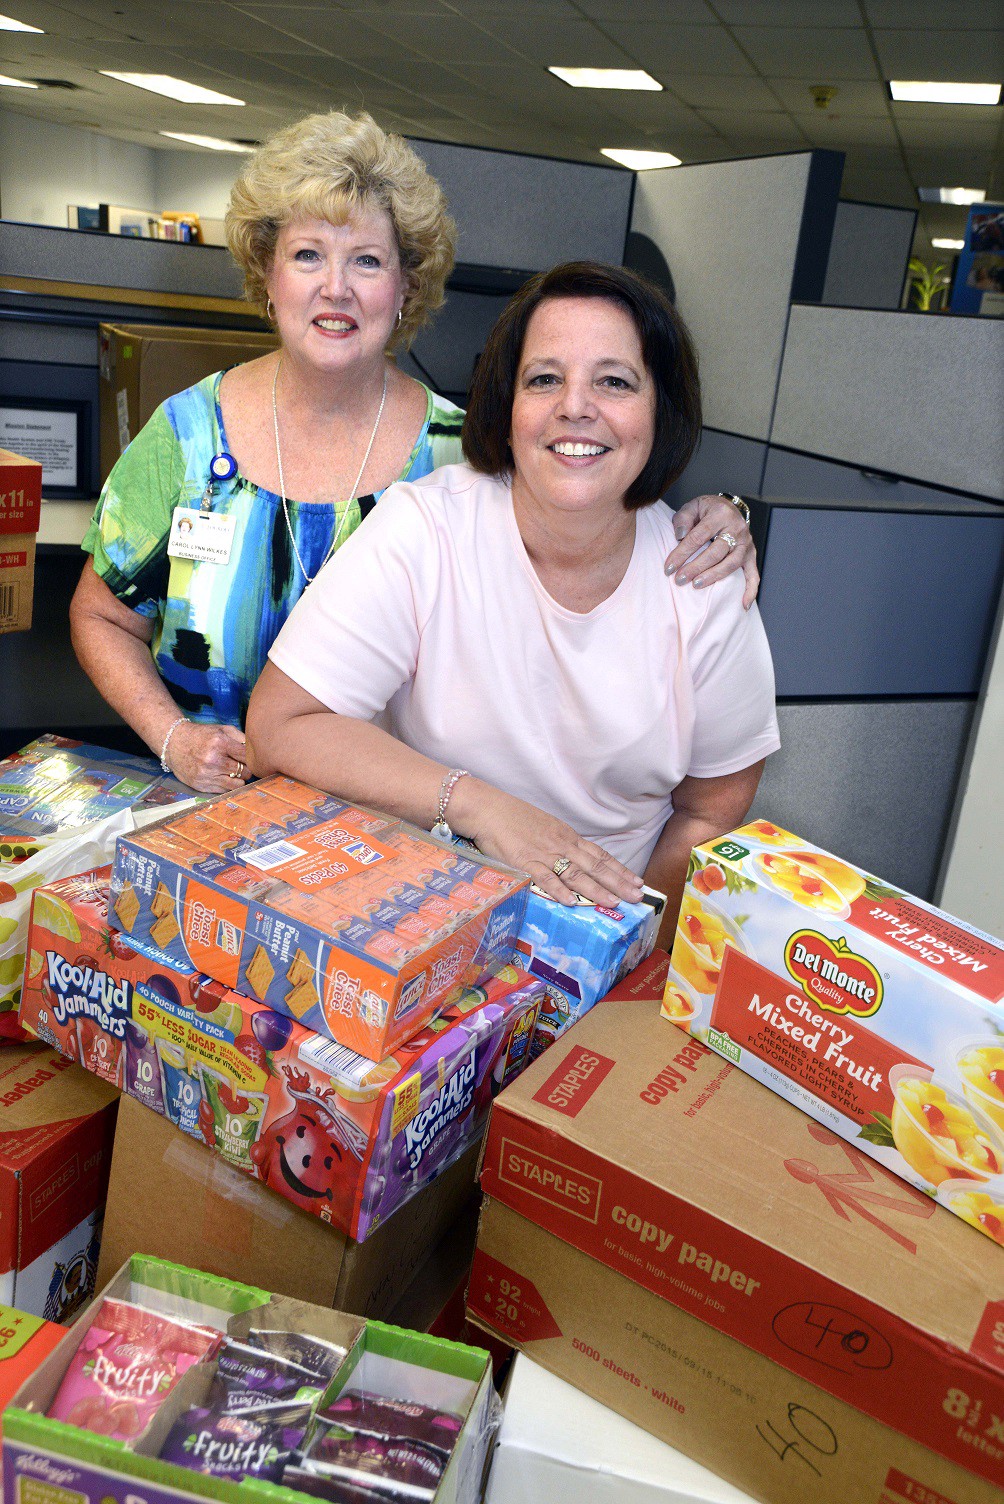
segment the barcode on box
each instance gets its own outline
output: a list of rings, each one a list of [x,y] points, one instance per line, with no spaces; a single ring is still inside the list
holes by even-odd
[[[253,848],[244,855],[245,864],[267,871],[306,854],[304,849],[288,841],[279,841],[257,848]]]
[[[0,623],[15,619],[17,612],[18,585],[14,583],[0,584]]]
[[[332,1078],[352,1086],[360,1087],[374,1069],[374,1063],[360,1056],[350,1049],[333,1041],[318,1036],[300,1045],[300,1057]]]

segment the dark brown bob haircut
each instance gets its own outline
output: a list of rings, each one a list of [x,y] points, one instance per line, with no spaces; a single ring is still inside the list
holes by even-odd
[[[646,367],[654,381],[656,393],[653,446],[647,462],[626,493],[625,504],[631,509],[657,501],[686,467],[699,441],[702,420],[697,356],[685,324],[663,292],[651,281],[625,268],[591,262],[571,262],[533,276],[512,298],[493,328],[475,371],[462,433],[463,451],[471,467],[482,473],[499,477],[513,470],[513,458],[508,441],[516,383],[527,328],[534,310],[551,299],[594,298],[616,302],[628,311],[637,329]]]

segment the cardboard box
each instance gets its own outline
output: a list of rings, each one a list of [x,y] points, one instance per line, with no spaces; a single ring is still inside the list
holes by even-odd
[[[537,1057],[652,952],[666,897],[646,888],[644,900],[636,904],[620,903],[614,908],[585,904],[565,908],[531,886],[525,914],[516,943],[516,961],[545,985],[546,993],[531,1048],[531,1058]]]
[[[118,1093],[46,1047],[5,1043],[0,1046],[0,1301],[55,1322],[67,1322],[88,1299],[94,1283],[100,1227],[108,1178]]]
[[[0,1305],[0,1413],[30,1375],[36,1370],[42,1360],[64,1338],[66,1327],[5,1305]]]
[[[473,1147],[362,1244],[339,1229],[323,1223],[226,1163],[220,1156],[128,1098],[123,1098],[110,1178],[99,1271],[99,1285],[131,1253],[142,1252],[203,1268],[224,1278],[252,1284],[272,1283],[281,1293],[316,1304],[383,1319],[388,1316],[421,1265],[476,1195],[477,1147]]]
[[[263,332],[137,324],[123,325],[103,324],[99,325],[99,419],[100,476],[103,483],[116,460],[163,401],[216,371],[251,360],[277,348],[278,342],[274,334]]]
[[[206,1456],[194,1447],[206,1437],[186,1430],[198,1421],[191,1408],[205,1404],[214,1381],[218,1354],[211,1350],[171,1383],[145,1428],[128,1442],[47,1416],[63,1378],[101,1312],[105,1297],[132,1302],[169,1318],[196,1319],[241,1343],[253,1328],[304,1333],[345,1348],[345,1355],[324,1390],[307,1387],[315,1413],[349,1390],[431,1405],[458,1417],[448,1460],[428,1504],[476,1504],[487,1458],[498,1423],[498,1402],[493,1394],[487,1353],[427,1336],[333,1312],[145,1257],[133,1257],[121,1268],[87,1315],[22,1386],[5,1415],[3,1454],[5,1493],[12,1501],[71,1496],[78,1504],[103,1504],[141,1497],[150,1504],[207,1497],[229,1504],[268,1497],[280,1504],[303,1496],[263,1479],[230,1480],[162,1459],[160,1454],[175,1422],[182,1421],[186,1458]],[[119,1393],[128,1388],[121,1371],[113,1379]],[[303,1445],[310,1451],[313,1437],[309,1428]]]
[[[108,922],[108,868],[53,883],[36,892],[29,944],[31,960],[19,1015],[25,1028],[218,1150],[228,1161],[299,1206],[361,1240],[482,1136],[491,1100],[526,1065],[543,987],[512,966],[461,998],[378,1065],[197,973],[177,973],[168,959],[137,952]]]
[[[517,1354],[505,1388],[503,1417],[490,1472],[485,1504],[521,1504],[546,1500],[548,1504],[612,1504],[751,1504],[751,1497],[551,1373],[523,1354]]]
[[[30,630],[32,619],[36,535],[40,525],[42,467],[40,463],[0,448],[0,633]]]
[[[645,963],[655,999],[605,1000],[494,1103],[483,1157],[482,1190],[600,1263],[803,1378],[997,1485],[1004,1485],[1004,1439],[997,1434],[1004,1414],[1004,1252],[697,1042],[667,1030],[658,1012],[666,961]],[[579,1336],[589,1331],[589,1305],[583,1305]],[[479,1297],[472,1277],[470,1307],[479,1309]],[[495,1328],[509,1336],[512,1321]]]
[[[1004,1246],[1004,944],[761,819],[695,850],[692,854],[664,1003],[664,1016],[715,1050]]]
[[[115,920],[140,947],[150,941],[182,967],[191,966],[377,1062],[385,1058],[468,988],[509,961],[526,906],[527,876],[437,840],[414,825],[351,805],[286,777],[273,777],[118,841],[111,882]]]
[[[1000,1504],[1000,1486],[961,1467],[714,1328],[498,1202],[485,1199],[468,1306],[473,1325],[506,1338],[543,1367],[766,1504]],[[942,1401],[956,1412],[951,1423],[962,1431],[979,1403],[975,1395],[950,1387]],[[991,1408],[977,1412],[973,1424],[1000,1424]]]

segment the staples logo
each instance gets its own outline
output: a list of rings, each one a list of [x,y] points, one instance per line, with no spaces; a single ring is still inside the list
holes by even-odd
[[[75,1154],[48,1180],[36,1189],[30,1199],[29,1208],[29,1217],[32,1222],[49,1212],[54,1202],[79,1183],[81,1178],[79,1160]]]
[[[583,1048],[573,1048],[558,1067],[535,1094],[533,1100],[549,1106],[566,1117],[576,1116],[614,1066],[614,1060]]]
[[[595,1224],[598,1219],[602,1181],[548,1156],[531,1151],[509,1139],[502,1139],[498,1175],[500,1181],[585,1220]]]

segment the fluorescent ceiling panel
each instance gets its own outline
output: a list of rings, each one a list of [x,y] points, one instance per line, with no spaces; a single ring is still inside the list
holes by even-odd
[[[38,34],[45,34],[42,28],[27,24],[7,16],[0,15],[0,30],[4,31],[33,33]]]
[[[918,198],[923,202],[965,205],[984,202],[986,198],[985,190],[963,187],[942,187],[938,188],[917,188]]]
[[[246,101],[167,75],[99,70],[103,75],[172,99],[184,103],[215,105],[243,106]]]
[[[575,67],[569,68],[551,66],[548,71],[572,87],[599,89],[661,91],[664,86],[644,70]]]
[[[903,102],[934,103],[994,106],[1000,103],[1002,87],[1000,83],[986,83],[896,81],[888,82],[893,101]]]
[[[937,249],[956,250],[960,250],[964,248],[964,239],[960,239],[936,237],[931,240],[932,247]]]
[[[39,87],[36,83],[0,75],[0,87],[36,89]]]
[[[682,159],[670,153],[657,151],[610,148],[602,148],[600,153],[625,167],[637,171],[679,166]]]

